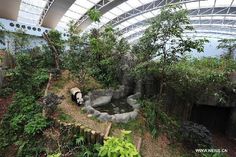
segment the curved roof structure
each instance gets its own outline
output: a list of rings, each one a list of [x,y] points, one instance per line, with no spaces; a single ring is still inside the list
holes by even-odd
[[[111,25],[115,28],[119,29],[123,37],[127,38],[131,42],[135,41],[142,35],[144,31],[149,25],[148,21],[159,14],[162,7],[170,3],[176,3],[181,5],[188,10],[190,20],[196,31],[197,32],[186,32],[186,34],[190,34],[196,36],[202,36],[211,34],[211,36],[233,38],[236,33],[236,0],[10,0],[0,0],[0,18],[8,19],[32,25],[50,28],[55,28],[62,31],[66,31],[68,23],[72,20],[76,22],[79,30],[86,31],[93,27],[100,28],[106,25]],[[88,17],[87,12],[93,8],[99,9],[102,15],[100,23],[93,23]]]

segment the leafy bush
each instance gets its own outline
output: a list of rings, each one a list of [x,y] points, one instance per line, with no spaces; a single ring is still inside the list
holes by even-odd
[[[33,134],[44,128],[48,123],[39,115],[42,113],[42,109],[41,105],[37,104],[35,101],[35,97],[33,96],[28,96],[22,93],[16,93],[13,99],[13,103],[9,106],[7,113],[4,114],[1,125],[0,132],[0,139],[1,137],[0,144],[0,149],[1,149],[13,143],[20,138],[27,133],[31,133]],[[39,124],[38,126],[36,125]]]
[[[60,103],[61,97],[58,96],[53,93],[49,93],[46,97],[43,98],[43,106],[45,109],[47,117],[48,116],[49,116],[55,112],[57,108],[57,107]]]
[[[135,147],[131,142],[129,137],[128,135],[132,132],[128,131],[122,131],[121,137],[119,138],[113,137],[109,137],[108,140],[105,141],[103,146],[101,148],[99,152],[99,156],[104,157],[121,157],[119,156],[126,157],[140,157],[140,156]]]
[[[48,157],[61,157],[61,153],[53,153],[55,154],[48,155]]]
[[[236,62],[232,60],[219,59],[215,58],[205,58],[201,59],[183,60],[175,64],[168,66],[166,71],[167,83],[167,88],[174,90],[175,95],[178,99],[177,102],[188,103],[192,104],[199,100],[203,94],[208,95],[219,95],[218,99],[219,103],[223,103],[225,99],[222,94],[222,87],[231,88],[231,83],[228,78],[228,74],[236,69]]]
[[[146,119],[146,124],[150,131],[153,136],[156,137],[161,133],[163,132],[167,132],[168,136],[172,139],[175,137],[176,131],[179,126],[179,124],[172,118],[162,111],[162,106],[161,102],[157,102],[148,100],[144,100],[140,101],[144,115],[144,116]]]
[[[100,11],[95,9],[92,9],[88,11],[88,15],[91,20],[95,22],[100,22],[100,19],[101,15]]]
[[[203,152],[202,157],[227,157],[227,155],[222,153],[217,153],[219,152],[215,153],[204,153]]]
[[[180,133],[183,141],[186,145],[187,146],[193,149],[204,148],[211,148],[212,146],[212,136],[210,132],[205,126],[195,123],[188,121],[187,122],[183,122],[183,123],[180,128]]]
[[[4,87],[0,89],[0,97],[5,98],[12,94],[13,92],[12,88],[6,87]]]
[[[30,119],[27,125],[25,125],[25,132],[31,135],[35,135],[37,133],[41,132],[48,124],[47,120],[40,114],[38,114],[34,115],[34,116],[31,120]]]

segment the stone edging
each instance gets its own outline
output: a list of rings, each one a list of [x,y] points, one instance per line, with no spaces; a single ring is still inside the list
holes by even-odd
[[[95,117],[99,120],[104,122],[106,121],[110,121],[118,123],[127,123],[127,122],[136,118],[138,114],[139,110],[140,104],[137,103],[137,99],[142,95],[139,92],[133,95],[130,95],[127,99],[127,103],[131,106],[132,106],[134,110],[130,112],[123,113],[111,115],[105,112],[101,112],[97,110],[93,107],[95,99],[93,98],[96,97],[92,94],[95,93],[98,94],[98,91],[94,91],[93,93],[91,91],[86,97],[85,95],[85,106],[81,109],[83,110]],[[106,96],[106,98],[104,98],[104,104],[101,98],[98,102],[102,105],[109,103],[111,100],[111,98],[116,99],[117,99],[121,98],[123,90],[123,88],[122,87],[117,90],[110,90],[112,89],[106,90],[101,90],[99,91],[101,95],[96,98],[98,99]],[[97,105],[99,103],[96,103],[96,107]],[[109,97],[110,95],[110,99]]]

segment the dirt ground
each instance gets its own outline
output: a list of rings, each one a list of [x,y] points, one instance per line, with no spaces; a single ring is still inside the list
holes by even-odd
[[[77,106],[76,103],[75,103],[71,101],[71,97],[69,91],[70,89],[74,87],[78,87],[79,89],[79,85],[74,82],[73,81],[68,79],[68,80],[62,88],[61,90],[60,88],[56,94],[60,96],[64,96],[64,98],[61,103],[58,107],[66,114],[71,116],[74,121],[84,125],[98,132],[104,133],[105,135],[105,131],[108,126],[108,123],[103,123],[92,119],[87,117],[87,114],[83,113],[81,109],[81,107]],[[63,73],[63,76],[65,80],[65,77],[69,77],[68,73]],[[52,85],[53,87],[53,84]]]
[[[226,153],[230,156],[228,157],[236,157],[236,141],[234,141],[225,137],[226,136],[219,133],[215,133],[214,135],[213,133],[213,142],[215,146],[216,144],[217,148],[222,149],[227,149],[228,152]]]

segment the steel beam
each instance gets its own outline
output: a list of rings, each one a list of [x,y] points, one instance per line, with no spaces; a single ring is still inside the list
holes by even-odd
[[[41,24],[41,26],[49,28],[55,28],[58,23],[63,16],[70,7],[75,1],[76,0],[54,0],[49,6],[48,4],[48,8],[45,8],[44,12],[45,13],[41,15],[41,19],[42,18],[40,22]]]

